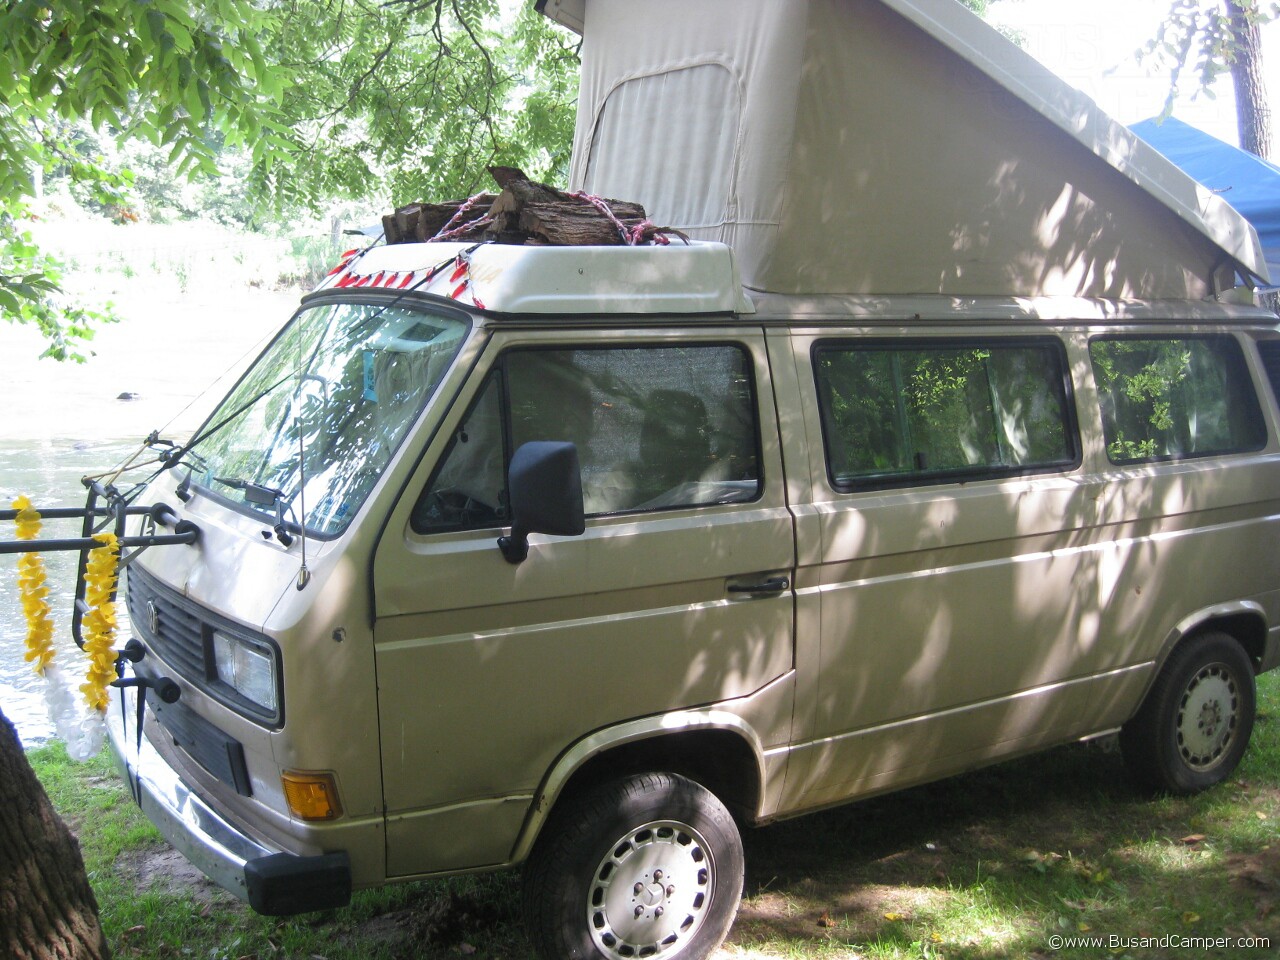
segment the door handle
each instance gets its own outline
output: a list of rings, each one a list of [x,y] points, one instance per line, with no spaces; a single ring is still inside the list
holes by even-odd
[[[790,580],[786,577],[779,576],[770,578],[762,582],[751,584],[733,584],[726,587],[729,593],[756,595],[778,593],[785,591],[790,587]]]

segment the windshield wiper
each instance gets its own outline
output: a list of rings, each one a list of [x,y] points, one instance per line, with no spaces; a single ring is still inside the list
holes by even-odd
[[[193,472],[196,468],[202,472],[208,472],[208,466],[204,459],[191,450],[176,447],[167,454],[161,453],[161,459],[165,461],[165,469],[173,469],[183,465],[187,467],[186,475],[178,484],[175,490],[175,495],[185,503],[192,499],[191,487],[193,480]]]
[[[273,529],[275,536],[283,546],[289,547],[295,538],[288,532],[285,516],[285,492],[280,489],[237,478],[212,477],[215,482],[243,492],[245,502],[252,505],[274,509],[277,521]],[[270,535],[264,531],[264,536],[270,539]]]

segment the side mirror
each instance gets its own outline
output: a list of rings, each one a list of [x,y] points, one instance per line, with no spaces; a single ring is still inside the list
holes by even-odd
[[[578,536],[585,531],[584,510],[579,463],[575,443],[553,441],[534,441],[523,444],[514,452],[509,469],[508,485],[512,526],[510,535],[498,538],[498,545],[505,559],[513,565],[527,559],[529,533],[540,533],[558,536]]]

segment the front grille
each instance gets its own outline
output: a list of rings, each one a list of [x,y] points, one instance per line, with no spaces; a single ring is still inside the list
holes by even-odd
[[[229,685],[219,680],[214,664],[212,637],[215,629],[233,636],[248,638],[274,651],[276,676],[281,676],[279,650],[270,640],[214,614],[162,584],[140,567],[130,567],[127,573],[125,601],[134,632],[149,652],[168,666],[179,677],[248,719],[278,729],[283,723],[282,707],[272,712],[242,696]]]
[[[200,684],[207,679],[203,623],[198,616],[182,605],[178,599],[137,568],[128,571],[126,589],[126,603],[133,628],[147,647],[180,672],[183,677]]]

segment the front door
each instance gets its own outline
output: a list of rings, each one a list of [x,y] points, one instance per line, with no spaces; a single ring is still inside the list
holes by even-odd
[[[535,792],[557,757],[586,735],[628,720],[713,703],[742,702],[792,671],[794,536],[785,498],[777,424],[762,332],[697,329],[622,338],[617,332],[498,332],[436,437],[383,535],[375,558],[376,654],[387,826],[388,874],[399,876],[506,862]],[[530,440],[569,440],[578,447],[588,529],[578,538],[533,537],[526,561],[506,563],[495,542],[509,524],[505,473],[513,449]],[[766,747],[785,745],[790,737],[790,701],[758,731]],[[732,590],[771,581],[785,585],[769,593]]]

